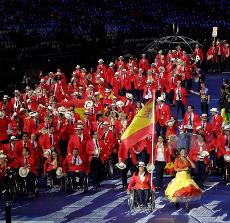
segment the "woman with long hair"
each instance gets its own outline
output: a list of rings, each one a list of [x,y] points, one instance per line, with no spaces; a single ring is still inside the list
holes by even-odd
[[[179,156],[175,159],[174,164],[174,170],[177,172],[175,177],[168,185],[165,192],[166,197],[172,202],[176,203],[176,207],[178,210],[179,206],[179,202],[185,202],[185,206],[187,211],[189,211],[189,201],[193,200],[198,199],[202,196],[202,191],[199,187],[192,179],[189,173],[189,169],[190,167],[195,168],[195,165],[185,153],[185,148],[180,148],[179,152]]]
[[[47,174],[47,185],[50,190],[53,186],[53,180],[56,179],[57,175],[56,173],[58,168],[61,167],[61,163],[58,152],[54,150],[53,150],[48,158],[45,162],[44,167],[44,173]]]
[[[157,140],[157,142],[154,147],[154,158],[153,162],[155,166],[156,174],[156,187],[157,189],[161,189],[162,187],[164,171],[167,162],[168,163],[170,160],[170,153],[164,137],[160,135]],[[151,159],[150,162],[148,163],[151,163]]]
[[[128,194],[129,194],[131,189],[134,187],[134,190],[136,190],[137,196],[137,200],[138,204],[141,208],[146,207],[148,202],[150,189],[154,190],[155,192],[155,188],[153,184],[151,189],[151,178],[149,173],[147,172],[146,167],[144,162],[140,161],[138,164],[138,172],[134,173],[129,183],[128,188]]]

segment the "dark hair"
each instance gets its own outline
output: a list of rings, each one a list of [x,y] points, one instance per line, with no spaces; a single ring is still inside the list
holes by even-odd
[[[28,138],[28,133],[27,132],[23,132],[22,135],[22,136],[26,135]]]
[[[96,117],[97,122],[101,116],[102,117],[104,116],[101,114],[97,114]]]
[[[181,147],[177,149],[176,152],[176,157],[180,156],[181,151],[184,150],[186,151],[186,148],[182,147]]]
[[[56,150],[52,150],[54,151],[51,151],[51,161],[53,161],[53,157],[52,154],[55,153],[57,154],[57,162],[59,166],[60,162],[60,159],[59,154]]]
[[[29,154],[30,154],[30,149],[28,147],[24,147],[25,151]]]
[[[189,106],[188,104],[188,108],[190,106],[194,111],[194,106],[190,104]]]
[[[177,151],[181,152],[183,150],[187,150],[183,147],[181,147],[177,149],[179,150]]]
[[[144,168],[144,176],[148,174],[147,170],[148,169]],[[135,173],[135,177],[136,176],[139,174],[139,170],[138,169]],[[137,166],[139,169],[138,165]]]

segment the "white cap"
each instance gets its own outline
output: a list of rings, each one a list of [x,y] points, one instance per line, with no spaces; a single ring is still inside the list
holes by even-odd
[[[107,93],[111,92],[111,90],[107,88],[105,89],[105,93]]]
[[[104,120],[103,125],[109,125],[109,122],[105,121]]]
[[[14,141],[18,140],[15,136],[11,136],[10,141],[16,140]]]
[[[126,93],[126,98],[131,99],[133,99],[133,95],[130,93]]]
[[[151,84],[153,82],[151,80],[147,80],[146,82],[147,84]]]
[[[212,112],[216,112],[217,114],[218,110],[217,108],[213,108],[209,110]]]
[[[145,167],[145,163],[141,161],[139,162],[138,163],[138,167],[142,166]]]
[[[162,98],[161,96],[157,98],[157,101],[165,101],[163,97]]]
[[[116,105],[121,108],[122,107],[124,106],[124,102],[122,101],[118,101],[117,100]]]
[[[109,65],[111,67],[115,64],[112,62],[110,62]]]
[[[79,125],[81,124],[77,125],[78,126],[74,129],[80,130],[83,129],[83,125]]]
[[[230,124],[224,126],[224,130],[230,130]]]
[[[98,62],[98,63],[102,62],[103,64],[104,60],[103,59],[99,59]]]
[[[34,117],[38,115],[38,113],[36,112],[29,112],[29,116],[32,117]]]
[[[203,117],[207,117],[207,114],[204,113],[200,116]]]
[[[164,73],[165,69],[163,66],[162,67],[161,65],[158,69],[158,71],[162,70]]]
[[[48,105],[48,110],[53,110],[53,107],[49,106]]]
[[[78,92],[73,92],[72,96],[73,94],[73,96],[78,95]]]
[[[78,65],[77,64],[76,69],[80,69],[80,65]]]

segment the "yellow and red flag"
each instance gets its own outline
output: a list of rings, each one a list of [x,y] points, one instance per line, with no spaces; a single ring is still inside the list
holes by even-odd
[[[131,147],[140,141],[144,139],[149,136],[153,136],[154,114],[155,114],[154,109],[154,100],[150,99],[140,111],[136,114],[131,123],[122,135],[121,138],[121,143],[123,147],[129,148]]]

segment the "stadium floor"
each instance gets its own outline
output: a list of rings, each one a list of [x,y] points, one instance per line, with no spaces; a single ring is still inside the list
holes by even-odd
[[[190,211],[187,213],[183,207],[177,210],[174,205],[166,200],[163,195],[164,190],[156,193],[156,207],[154,211],[138,209],[134,211],[129,211],[126,192],[122,188],[120,179],[109,180],[103,182],[101,188],[97,190],[93,190],[89,187],[89,191],[86,195],[79,192],[71,194],[60,193],[58,188],[54,188],[50,193],[42,187],[39,198],[21,198],[12,205],[12,216],[13,222],[42,223],[60,223],[75,222],[79,223],[114,222],[125,223],[123,222],[154,223],[213,223],[230,222],[230,211],[229,207],[230,187],[219,183],[220,178],[216,177],[208,177],[205,187],[205,192],[201,200],[192,202],[190,206]],[[210,107],[218,107],[219,90],[223,78],[230,77],[230,74],[209,74],[207,77],[207,84],[211,98]],[[189,95],[189,103],[195,105],[196,111],[200,114],[199,96]],[[3,214],[0,212],[0,222],[5,222]],[[166,186],[170,178],[165,178],[164,183]],[[195,83],[192,89],[196,89]],[[2,202],[1,208],[4,207]]]

